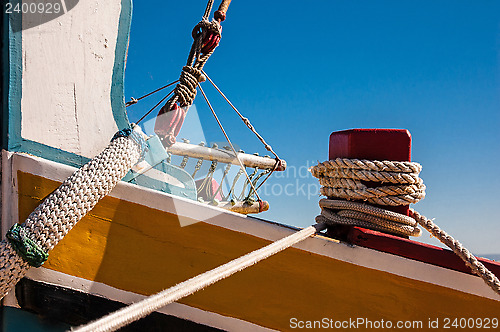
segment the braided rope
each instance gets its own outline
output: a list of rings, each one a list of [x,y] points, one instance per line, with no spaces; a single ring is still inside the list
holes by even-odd
[[[420,236],[421,232],[417,225],[422,226],[459,256],[472,271],[483,279],[496,293],[500,295],[500,280],[480,262],[459,242],[442,230],[431,220],[411,209],[410,217],[363,203],[332,199],[337,198],[352,200],[360,200],[373,204],[394,206],[414,204],[425,197],[425,186],[419,177],[422,167],[416,162],[376,161],[336,158],[338,159],[322,162],[310,169],[312,175],[318,178],[321,185],[321,193],[329,198],[322,199],[319,204],[322,210],[321,215],[316,217],[316,223],[333,224],[343,224],[357,226],[400,235],[413,236]],[[371,181],[391,184],[373,188],[369,188],[360,181]]]
[[[465,263],[474,273],[482,278],[484,282],[492,288],[496,293],[500,295],[500,283],[499,279],[480,262],[478,261],[476,257],[472,254],[458,241],[437,226],[433,221],[418,213],[417,211],[410,209],[411,216],[423,227],[444,244],[454,251],[454,253],[462,259]]]
[[[316,223],[337,224],[343,224],[363,227],[385,232],[389,232],[405,236],[420,236],[422,231],[418,228],[417,223],[413,218],[397,213],[365,204],[341,200],[323,199],[318,203],[322,209],[321,215],[316,217]]]
[[[120,136],[114,139],[106,149],[97,156],[75,172],[67,179],[35,209],[21,226],[23,233],[45,252],[49,252],[73,227],[83,217],[97,204],[99,200],[106,196],[125,175],[131,167],[140,159],[142,152],[136,137],[131,136],[127,137]],[[30,266],[17,252],[7,239],[0,242],[0,298],[4,297],[10,290],[26,273]]]

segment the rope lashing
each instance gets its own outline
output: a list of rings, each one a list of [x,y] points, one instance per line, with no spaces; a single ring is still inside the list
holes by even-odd
[[[207,5],[203,18],[194,28],[192,32],[193,41],[186,64],[182,69],[179,81],[174,90],[172,95],[158,113],[155,125],[155,131],[164,145],[168,147],[172,145],[176,142],[176,137],[184,121],[185,115],[195,99],[197,86],[206,79],[202,71],[206,62],[212,54],[215,48],[219,44],[222,29],[220,24],[217,20],[208,21],[208,16],[211,11],[214,2],[210,0]]]
[[[272,153],[275,157],[276,163],[272,170],[270,171],[262,182],[256,188],[252,184],[252,190],[255,192],[259,202],[261,202],[258,196],[257,191],[270,177],[276,170],[284,170],[286,166],[283,160],[281,160],[277,154],[273,149],[264,139],[257,131],[250,122],[248,118],[244,117],[242,114],[233,104],[221,90],[214,82],[206,73],[207,72],[202,71],[206,78],[213,86],[236,113],[245,124],[256,136],[261,142],[268,151]],[[222,131],[227,136],[224,131],[215,113],[212,108],[212,112]],[[200,89],[203,94],[205,99],[211,108],[210,104],[203,91],[200,85]],[[226,6],[229,6],[229,0]],[[220,7],[223,7],[222,3]],[[247,177],[248,180],[248,174]]]
[[[224,129],[224,128],[211,104],[206,95],[202,87],[200,85],[199,87],[200,91],[201,91],[204,98],[214,117],[227,141],[229,145],[240,166],[240,168],[243,172],[256,197],[257,197],[257,201],[261,201],[260,197],[246,170],[246,169],[239,157],[229,137]]]
[[[23,224],[17,224],[12,227],[6,239],[0,242],[0,298],[4,297],[10,290],[26,273],[31,266],[40,266],[46,258],[46,254],[72,229],[74,225],[90,211],[97,204],[99,200],[106,196],[125,175],[132,166],[137,163],[143,154],[144,143],[141,135],[134,131],[126,130],[117,134],[106,149],[93,159],[76,171],[67,179],[32,212]]]
[[[121,309],[87,325],[74,329],[73,332],[105,332],[114,331],[144,317],[161,308],[184,297],[188,296],[234,274],[290,247],[306,239],[325,228],[324,225],[313,225],[255,251],[240,257],[214,269],[194,277],[149,297],[141,301]]]
[[[372,204],[398,206],[396,205],[406,205],[417,202],[425,197],[425,186],[422,179],[418,177],[422,167],[418,163],[410,162],[382,161],[375,161],[352,159],[337,158],[337,159],[323,162],[311,168],[312,175],[319,179],[319,181],[322,186],[320,190],[322,194],[328,197],[336,197],[346,199],[362,200]],[[376,182],[386,184],[380,187],[370,188],[361,182],[363,181]]]
[[[417,202],[425,197],[425,186],[419,176],[422,166],[415,162],[377,161],[337,158],[338,159],[322,162],[310,169],[312,175],[319,179],[321,186],[321,193],[329,198],[320,200],[321,214],[315,218],[318,223],[329,224],[347,224],[402,235],[417,236],[421,234],[418,225],[422,226],[440,241],[454,251],[474,273],[481,277],[496,293],[500,295],[500,281],[459,242],[442,230],[431,220],[410,208],[410,217],[363,203],[348,201],[346,200],[362,200],[368,203],[393,206],[406,205]],[[382,183],[387,185],[370,189],[360,181],[369,181]]]
[[[413,218],[397,213],[365,204],[343,200],[323,199],[318,203],[322,209],[321,215],[316,217],[317,223],[336,224],[342,224],[358,226],[373,229],[384,232],[388,232],[408,236],[421,236],[421,230],[417,227],[417,222]]]
[[[34,267],[38,267],[42,266],[44,262],[48,259],[48,253],[46,252],[25,234],[26,233],[25,228],[18,224],[14,224],[7,232],[6,237],[12,246],[21,257],[30,265]]]

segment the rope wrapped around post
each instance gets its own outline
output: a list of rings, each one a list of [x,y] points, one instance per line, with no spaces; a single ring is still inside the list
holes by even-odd
[[[138,131],[127,129],[116,134],[107,148],[93,159],[76,171],[67,179],[32,212],[23,224],[15,224],[9,231],[6,239],[0,242],[0,299],[4,297],[26,273],[31,266],[40,267],[48,257],[48,253],[101,199],[107,195],[126,174],[131,167],[144,157],[147,148],[140,129],[136,127]]]
[[[405,236],[420,236],[421,232],[418,225],[426,229],[441,242],[454,251],[474,273],[481,277],[496,293],[500,295],[500,280],[480,262],[458,241],[442,230],[431,220],[410,208],[410,216],[404,215],[372,206],[367,203],[390,206],[405,205],[416,203],[425,197],[425,186],[419,175],[422,169],[421,165],[414,162],[378,161],[338,158],[320,163],[310,169],[313,176],[317,178],[322,186],[320,192],[329,198],[320,200],[321,214],[316,217],[316,222],[323,224],[347,224]],[[360,181],[380,182],[382,186],[370,188]],[[361,200],[366,203],[350,201]]]

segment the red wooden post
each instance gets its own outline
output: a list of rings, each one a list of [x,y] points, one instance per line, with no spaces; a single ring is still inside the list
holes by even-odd
[[[329,159],[342,158],[377,160],[404,161],[411,161],[411,136],[408,130],[402,129],[352,129],[342,131],[334,132],[330,135],[329,154]],[[409,215],[409,205],[404,206],[383,206],[381,207],[398,213]],[[373,187],[380,186],[380,183],[367,182],[363,182],[366,186]]]
[[[409,131],[401,129],[351,129],[342,131],[334,132],[330,135],[329,154],[329,159],[344,158],[378,160],[405,161],[410,161],[411,157],[411,136]],[[351,242],[352,238],[353,227],[339,224],[328,228],[328,234],[335,238]],[[409,206],[382,206],[382,208],[406,215],[409,215]],[[370,187],[380,186],[379,183],[362,181],[364,184]]]

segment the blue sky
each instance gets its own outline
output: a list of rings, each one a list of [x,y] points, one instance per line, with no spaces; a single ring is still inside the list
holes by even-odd
[[[319,211],[317,195],[310,195],[318,181],[305,173],[305,168],[328,158],[328,137],[332,131],[354,128],[406,128],[413,137],[412,158],[423,165],[422,177],[427,187],[427,197],[414,207],[460,240],[476,254],[500,254],[500,244],[497,239],[500,234],[499,200],[500,130],[500,1],[246,1],[234,0],[223,23],[222,41],[204,69],[288,164],[289,171],[270,180],[263,197],[271,203],[271,209],[259,217],[302,227],[312,224]],[[191,44],[191,30],[203,14],[206,1],[149,1],[135,1],[126,75],[126,97],[137,97],[178,78]],[[206,83],[204,87],[232,140],[247,152],[266,154],[261,144]],[[220,142],[224,139],[199,93],[195,112],[191,112],[181,135],[196,136],[200,128],[192,119],[197,114],[207,142]],[[130,120],[135,122],[161,95],[128,109]],[[425,233],[418,240],[438,245],[437,241]],[[289,183],[287,194],[282,189]]]

